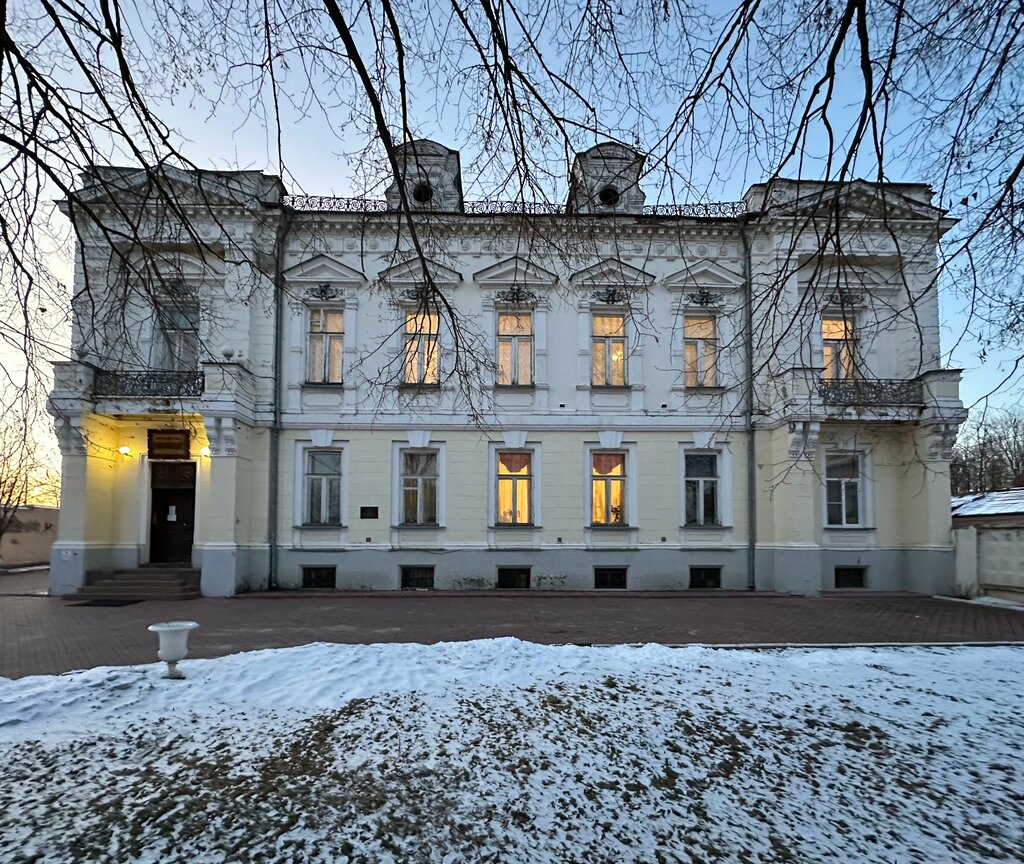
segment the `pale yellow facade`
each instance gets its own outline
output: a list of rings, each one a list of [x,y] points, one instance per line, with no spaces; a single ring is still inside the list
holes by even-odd
[[[58,365],[51,405],[62,444],[65,495],[53,558],[53,590],[73,592],[94,573],[170,561],[200,569],[204,594],[272,588],[390,589],[404,587],[675,590],[693,587],[814,593],[839,588],[944,591],[953,586],[948,497],[949,450],[962,414],[955,371],[940,369],[934,245],[945,224],[924,186],[750,189],[744,201],[719,213],[644,210],[637,154],[605,144],[577,157],[573,205],[562,214],[486,214],[463,206],[456,153],[419,141],[420,168],[440,192],[422,217],[421,258],[385,206],[356,211],[282,197],[279,181],[254,172],[215,176],[191,211],[206,248],[182,245],[154,218],[154,250],[179,274],[170,297],[158,285],[119,300],[132,337],[116,337],[76,310],[75,359]],[[820,250],[802,230],[825,194],[838,195],[851,225],[841,251]],[[78,283],[121,285],[99,233],[82,226]],[[585,195],[607,183],[626,183],[608,212]],[[885,318],[903,295],[914,297],[916,321]],[[176,431],[186,434],[170,458],[153,443]],[[100,183],[81,192],[100,211],[109,189]],[[129,195],[134,174],[108,168]],[[898,248],[888,235],[894,223],[904,236]],[[887,225],[874,217],[885,196]]]

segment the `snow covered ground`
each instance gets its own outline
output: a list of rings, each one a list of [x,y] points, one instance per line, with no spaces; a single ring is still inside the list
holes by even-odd
[[[457,644],[356,646],[320,644],[182,663],[188,681],[165,681],[158,666],[100,668],[66,675],[0,681],[0,862],[363,862],[367,864],[637,862],[804,862],[964,864],[1024,860],[1024,650],[1011,648],[736,651],[707,649],[552,647],[501,639]]]

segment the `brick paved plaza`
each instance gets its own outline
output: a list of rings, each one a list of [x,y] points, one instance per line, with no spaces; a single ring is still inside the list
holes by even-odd
[[[190,639],[192,657],[212,657],[261,648],[287,647],[318,641],[347,643],[455,641],[511,635],[540,643],[606,643],[659,642],[668,644],[912,642],[1024,642],[1024,610],[975,605],[914,595],[848,595],[813,598],[733,594],[712,596],[619,594],[399,594],[311,596],[258,594],[229,599],[150,601],[117,608],[78,606],[69,601],[28,593],[44,590],[45,576],[0,576],[0,677],[58,673],[84,667],[154,662],[157,638],[145,628],[156,621],[185,618],[201,623]]]

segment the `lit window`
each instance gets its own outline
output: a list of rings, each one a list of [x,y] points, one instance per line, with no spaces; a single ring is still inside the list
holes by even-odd
[[[853,322],[842,319],[822,319],[822,335],[824,378],[828,380],[848,380],[854,378],[855,360],[855,338]]]
[[[827,524],[831,526],[856,526],[861,524],[861,456],[854,454],[830,455],[826,457],[826,496]]]
[[[307,381],[314,383],[341,383],[343,379],[344,319],[344,312],[339,309],[316,308],[310,310],[308,340],[308,358]]]
[[[306,454],[305,489],[306,510],[304,522],[310,525],[338,525],[342,524],[341,513],[341,450],[310,450]]]
[[[439,383],[439,366],[438,337],[439,315],[417,312],[411,312],[406,315],[404,361],[404,383],[418,385],[433,385]]]
[[[591,480],[592,512],[591,520],[593,525],[627,525],[625,504],[626,488],[625,453],[594,452],[592,456],[592,476]]]
[[[717,387],[717,366],[718,346],[715,317],[688,317],[684,318],[684,386],[689,387]]]
[[[501,313],[498,317],[498,384],[508,386],[527,386],[533,383],[532,367],[533,345],[532,317],[531,313]]]
[[[525,452],[500,452],[496,455],[498,460],[497,491],[497,524],[524,525],[532,523],[532,454]]]
[[[684,458],[685,492],[685,524],[689,526],[714,525],[720,524],[718,509],[718,457],[714,454],[686,454]]]
[[[594,314],[592,318],[592,386],[624,386],[626,382],[626,347],[624,315],[618,314]]]
[[[401,457],[402,467],[401,485],[402,493],[402,509],[401,520],[403,524],[437,524],[438,453],[435,449],[425,451],[402,451]]]

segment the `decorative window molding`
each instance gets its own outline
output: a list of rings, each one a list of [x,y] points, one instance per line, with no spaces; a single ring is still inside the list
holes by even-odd
[[[536,305],[538,301],[538,295],[533,291],[527,288],[520,286],[514,286],[509,288],[496,291],[494,295],[494,302],[515,307],[532,307]]]
[[[617,287],[607,287],[595,291],[591,293],[591,298],[596,302],[611,305],[623,305],[628,304],[631,295],[624,289]]]
[[[721,293],[713,292],[703,288],[695,292],[685,293],[683,297],[684,302],[689,305],[701,307],[721,307],[724,303],[725,295]]]

